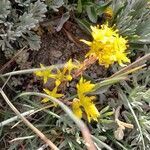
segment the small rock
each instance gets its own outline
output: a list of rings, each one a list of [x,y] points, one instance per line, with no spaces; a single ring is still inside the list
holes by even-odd
[[[71,81],[73,82],[70,82],[70,87],[75,87],[76,86],[76,82],[75,81]]]
[[[51,55],[57,58],[60,58],[62,56],[62,52],[57,50],[53,50],[51,53]]]
[[[69,90],[71,94],[75,94],[76,93],[76,89],[71,87],[70,86]]]
[[[97,78],[97,74],[95,73],[91,73],[91,75],[90,73],[91,77],[96,79]]]

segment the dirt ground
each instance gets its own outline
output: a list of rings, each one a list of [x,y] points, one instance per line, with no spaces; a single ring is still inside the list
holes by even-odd
[[[41,63],[45,65],[49,65],[65,63],[67,61],[71,58],[74,60],[77,60],[82,62],[85,58],[85,55],[88,50],[88,47],[79,40],[82,39],[90,39],[90,38],[86,33],[81,30],[77,24],[71,22],[67,22],[64,26],[61,31],[58,32],[53,29],[52,30],[54,31],[49,31],[44,33],[42,36],[42,41],[41,48],[38,52],[34,52],[33,55],[32,61],[35,61],[33,62],[37,67]],[[97,78],[104,77],[106,72],[104,68],[102,66],[96,65],[94,65],[90,67],[89,71],[85,72],[88,73],[89,75],[93,75],[90,77]]]

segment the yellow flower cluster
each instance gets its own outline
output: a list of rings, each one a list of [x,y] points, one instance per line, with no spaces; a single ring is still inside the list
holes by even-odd
[[[126,63],[131,61],[127,58],[127,51],[126,53],[127,45],[127,40],[119,35],[117,30],[113,30],[113,29],[108,27],[108,25],[101,25],[100,29],[99,26],[94,26],[96,27],[91,26],[93,40],[92,42],[84,40],[80,40],[82,41],[88,45],[89,45],[90,49],[88,53],[87,52],[86,57],[90,57],[89,58],[79,65],[74,64],[71,59],[66,63],[62,69],[56,69],[52,68],[50,69],[46,69],[41,63],[41,68],[45,69],[44,70],[38,71],[35,72],[36,76],[42,77],[45,84],[49,80],[47,79],[51,78],[55,80],[55,86],[53,90],[51,91],[47,89],[43,89],[46,94],[56,98],[59,98],[65,95],[58,93],[58,88],[62,82],[67,81],[71,81],[72,79],[73,78],[77,77],[82,74],[82,73],[88,66],[92,64],[98,59],[99,63],[100,64],[106,66],[104,67],[108,67],[114,63],[117,62],[122,66]],[[87,116],[88,121],[91,122],[91,120],[99,121],[98,120],[100,114],[97,109],[94,103],[93,102],[95,98],[95,96],[87,96],[87,92],[88,93],[94,90],[95,84],[93,84],[89,81],[87,81],[81,77],[76,87],[77,87],[77,94],[78,98],[74,98],[72,104],[72,109],[74,113],[78,118],[82,118],[83,116],[83,112],[85,112]],[[49,100],[48,98],[44,98],[41,102],[48,102]],[[78,68],[75,73],[72,77],[72,70]],[[111,14],[111,10],[107,10],[109,14]]]
[[[41,71],[37,71],[36,70],[35,75],[43,78],[44,84],[48,81],[49,78],[51,78],[55,80],[55,88],[51,91],[47,89],[43,89],[47,95],[49,95],[56,98],[59,98],[63,96],[63,94],[58,94],[57,91],[60,84],[64,81],[71,81],[72,79],[71,71],[76,68],[77,68],[77,65],[74,64],[71,59],[64,65],[63,69],[59,69],[57,68],[54,73],[53,69],[47,69],[43,66],[45,65],[40,64],[41,68],[46,69]],[[47,102],[50,100],[47,98],[45,98],[41,101],[43,102]]]
[[[94,84],[90,83],[90,81],[87,81],[81,77],[80,82],[79,80],[79,84],[77,84],[77,94],[79,99],[76,98],[73,100],[72,107],[74,113],[78,118],[82,118],[82,108],[83,108],[87,116],[89,122],[91,122],[92,119],[96,121],[98,121],[97,119],[100,115],[96,107],[93,102],[93,100],[96,98],[93,96],[86,96],[86,93],[91,92],[95,86]]]
[[[100,28],[97,26],[91,26],[93,40],[92,42],[84,40],[80,40],[90,46],[90,49],[86,56],[87,57],[92,55],[93,56],[97,57],[98,61],[99,59],[99,64],[106,66],[104,67],[110,67],[108,66],[114,63],[114,62],[118,62],[119,64],[119,65],[123,66],[125,62],[126,63],[131,61],[127,58],[127,51],[126,53],[127,45],[127,40],[119,35],[117,30],[112,30],[114,29],[110,28],[106,25],[101,25],[101,28]]]

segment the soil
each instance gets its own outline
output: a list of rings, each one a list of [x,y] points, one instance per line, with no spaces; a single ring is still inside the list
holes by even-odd
[[[76,25],[71,25],[68,27],[69,25],[66,24],[65,28],[58,32],[54,29],[51,29],[54,31],[49,31],[44,33],[41,38],[42,41],[41,48],[38,52],[34,52],[33,56],[34,64],[39,65],[39,63],[41,63],[47,65],[60,64],[64,63],[71,58],[74,59],[81,61],[83,59],[86,52],[87,48],[84,44],[80,43],[79,44],[79,39],[82,38],[84,38],[85,35],[83,33],[80,29],[78,29]],[[70,40],[68,36],[70,36],[72,39],[72,41]],[[67,33],[68,34],[70,35],[67,36]],[[67,29],[68,28],[70,29]]]
[[[41,48],[38,52],[34,52],[32,61],[34,61],[33,64],[37,67],[39,67],[40,62],[41,63],[47,66],[50,65],[56,64],[60,64],[64,63],[70,59],[71,58],[74,60],[81,61],[81,62],[85,59],[85,55],[88,50],[88,46],[81,42],[80,43],[80,39],[84,39],[89,40],[90,37],[80,29],[78,25],[74,23],[68,21],[64,26],[61,31],[57,32],[54,28],[50,31],[44,33],[41,38],[42,41]],[[97,64],[92,66],[88,69],[87,69],[86,73],[95,79],[98,78],[104,77],[106,74],[106,69],[101,66]]]
[[[74,23],[67,21],[61,31],[57,32],[54,27],[50,27],[53,28],[49,31],[42,34],[41,41],[42,39],[41,49],[38,51],[33,53],[32,58],[32,63],[38,68],[40,63],[45,65],[46,66],[52,65],[55,64],[61,64],[67,62],[71,57],[74,61],[76,60],[82,62],[84,61],[86,52],[88,51],[88,47],[84,43],[80,42],[80,39],[88,39],[88,41],[90,37],[80,29],[78,25]],[[106,69],[98,64],[97,65],[93,64],[92,66],[85,71],[84,75],[92,79],[95,79],[102,78],[106,77]],[[69,85],[67,91],[68,92],[72,94],[76,91],[75,86],[77,81],[73,80]],[[51,88],[50,85],[48,88],[52,89]],[[51,81],[51,85],[53,86],[52,83]]]

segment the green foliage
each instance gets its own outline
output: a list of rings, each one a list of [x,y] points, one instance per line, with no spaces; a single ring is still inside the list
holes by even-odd
[[[150,129],[148,125],[150,123],[149,110],[150,98],[150,94],[149,85],[150,81],[149,68],[148,70],[144,70],[134,75],[132,75],[131,79],[133,82],[132,81],[132,85],[130,81],[130,85],[126,82],[125,82],[121,84],[126,90],[123,91],[125,92],[121,92],[119,89],[119,94],[124,106],[125,106],[126,110],[123,111],[122,114],[125,119],[134,124],[134,128],[129,134],[128,132],[128,137],[125,141],[128,143],[130,143],[131,141],[130,147],[135,150],[141,149],[141,150],[145,148],[145,149],[149,149],[150,143],[150,137],[149,133]],[[133,111],[134,113],[136,115],[133,115]],[[134,130],[137,128],[138,128],[138,130]],[[138,120],[139,124],[137,122]],[[131,110],[131,114],[130,112]]]
[[[14,2],[12,2],[8,0],[3,0],[1,1],[0,10],[0,36],[0,46],[2,51],[4,52],[5,56],[10,58],[18,49],[28,45],[30,49],[34,50],[38,50],[40,47],[40,37],[33,32],[32,29],[36,27],[40,23],[38,22],[42,21],[45,16],[46,9],[46,5],[42,2],[39,0],[33,3],[33,2],[29,0],[27,1],[23,1],[19,0]]]
[[[100,1],[94,2],[96,1],[91,0],[87,0],[83,1],[82,0],[78,0],[77,11],[79,13],[81,13],[85,11],[86,12],[88,17],[91,22],[96,23],[98,19],[98,17],[100,17],[106,9],[111,3],[111,1],[106,2]]]
[[[149,25],[150,21],[150,11],[149,7],[148,0],[120,0],[113,0],[112,6],[113,8],[114,15],[111,23],[112,25],[115,24],[118,29],[123,36],[127,36],[131,41],[129,42],[133,43],[131,42],[138,44],[136,43],[149,44],[150,42],[150,33],[149,35],[150,27]]]
[[[145,53],[145,51],[148,52],[150,50],[147,48],[150,43],[150,25],[149,27],[150,21],[150,5],[148,0],[114,0],[106,2],[105,3],[100,1],[99,3],[95,3],[92,1],[81,1],[79,0],[77,9],[79,13],[86,11],[87,14],[90,21],[88,21],[85,17],[84,19],[76,18],[77,22],[81,28],[85,30],[89,35],[90,31],[90,28],[91,22],[101,24],[104,22],[108,22],[110,26],[111,26],[119,30],[120,35],[127,38],[129,43],[130,55],[131,56],[135,56],[135,52],[136,50],[137,54],[141,52],[141,51]],[[104,16],[103,15],[108,7],[112,8],[112,16],[109,20]],[[101,22],[98,22],[98,18],[102,18]],[[136,49],[137,50],[139,51],[137,53]]]
[[[106,2],[105,3],[101,1],[97,3],[88,0],[86,1],[78,0],[78,2],[77,9],[78,13],[83,13],[85,10],[87,14],[90,21],[94,23],[97,23],[98,17],[100,17],[104,12],[108,6],[111,6],[113,12],[112,17],[112,19],[108,20],[110,25],[113,26],[115,25],[116,28],[119,29],[120,34],[123,36],[128,37],[129,40],[130,38],[130,43],[139,44],[150,44],[150,33],[149,35],[150,28],[149,23],[150,25],[150,11],[149,4],[148,0],[136,0],[138,1],[132,0],[114,0]],[[82,19],[79,23],[82,27],[86,27],[87,28],[86,23],[82,22]]]
[[[69,18],[76,14],[76,20],[81,27],[88,33],[90,34],[91,30],[90,29],[91,22],[99,24],[98,18],[102,18],[102,21],[106,21],[103,15],[104,12],[110,5],[113,10],[113,17],[108,21],[110,25],[116,27],[119,31],[121,35],[126,37],[129,39],[130,49],[139,49],[135,53],[136,55],[141,57],[140,53],[142,50],[142,55],[149,53],[150,35],[150,7],[147,0],[112,0],[112,2],[108,2],[89,0],[78,0],[74,1],[60,0],[45,0],[45,5],[42,0],[17,0],[13,1],[9,0],[1,0],[0,5],[0,47],[1,49],[7,57],[12,57],[17,50],[27,45],[31,50],[38,50],[40,47],[40,37],[33,31],[43,19],[45,16],[46,9],[46,5],[51,9],[57,12],[62,5],[65,9],[65,12],[60,20],[60,23],[57,27],[58,32]],[[99,122],[94,122],[88,123],[83,116],[83,120],[87,125],[92,135],[91,136],[95,144],[98,149],[106,149],[110,150],[114,149],[135,150],[143,150],[150,149],[150,88],[150,68],[148,67],[142,70],[129,75],[127,80],[127,78],[123,76],[129,74],[130,70],[125,71],[121,77],[121,74],[112,78],[107,78],[109,73],[111,75],[114,69],[116,73],[118,69],[115,65],[108,70],[108,74],[104,77],[104,81],[102,78],[96,80],[101,82],[97,84],[95,91],[87,94],[96,95],[97,99],[95,101],[97,107],[100,114]],[[46,136],[61,149],[82,150],[86,149],[86,144],[81,134],[81,132],[73,120],[69,118],[70,114],[69,111],[65,114],[60,107],[55,107],[49,106],[53,103],[46,104],[41,104],[39,99],[35,96],[27,95],[14,100],[10,95],[13,104],[22,112],[29,112],[32,108],[33,114],[27,115],[28,119]],[[12,139],[24,137],[27,138],[14,143],[7,146],[7,142],[5,148],[10,149],[18,149],[22,144],[27,149],[38,149],[46,147],[36,135],[19,121],[9,135]],[[8,127],[1,125],[0,133],[1,137],[0,142],[5,143],[7,140],[8,128],[14,125],[17,117],[13,121],[14,115],[8,106],[2,101],[0,104],[1,109],[0,114],[2,121],[4,121]],[[23,79],[26,73],[31,73],[34,69],[30,71],[26,70],[18,72],[18,74],[7,74],[7,76],[17,75],[16,78],[12,77],[8,84],[11,89],[16,93],[20,93],[22,89],[16,90],[14,85],[22,85],[21,81],[17,76],[24,74]],[[122,108],[118,114],[118,118],[120,121],[134,125],[134,129],[128,128],[119,132],[118,127],[115,118],[115,114],[118,107]],[[29,56],[25,52],[20,53],[24,59],[17,59],[17,61],[26,61]],[[73,97],[68,96],[66,101],[70,103],[76,95],[71,96]],[[70,11],[75,5],[76,7],[75,14]],[[116,138],[115,131],[118,131],[117,133],[121,138]],[[40,91],[36,86],[34,91]],[[7,80],[5,75],[3,81]],[[31,79],[33,83],[35,81]]]
[[[64,0],[46,0],[46,2],[47,6],[57,12],[58,11],[60,11],[57,9],[64,5]]]

